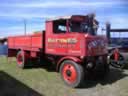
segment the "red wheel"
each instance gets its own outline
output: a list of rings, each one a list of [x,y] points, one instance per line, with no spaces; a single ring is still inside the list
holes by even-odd
[[[68,60],[64,61],[61,65],[60,70],[61,76],[63,80],[68,86],[73,87],[79,87],[81,84],[84,78],[82,77],[84,77],[84,73],[83,68],[82,66],[72,61]]]
[[[62,71],[63,73],[62,74],[64,78],[67,82],[71,83],[75,82],[75,81],[77,77],[77,73],[75,67],[70,64],[65,64],[63,70]]]
[[[109,54],[109,59],[108,57],[109,63],[110,65],[116,68],[122,68],[122,70],[125,66],[125,61],[124,56],[120,53],[116,54],[112,52],[113,53]]]
[[[23,58],[21,53],[17,55],[17,63],[18,65],[22,65],[24,60],[23,59]]]
[[[26,64],[27,64],[28,54],[24,53],[26,52],[20,51],[17,53],[16,61],[17,59],[17,66],[20,68],[25,68]]]

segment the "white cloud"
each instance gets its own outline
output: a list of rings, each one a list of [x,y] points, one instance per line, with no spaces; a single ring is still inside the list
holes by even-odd
[[[17,35],[24,35],[24,25],[20,26],[22,25],[14,25],[16,26],[11,26],[6,28],[6,27],[1,28],[0,31],[0,37],[14,36]],[[31,34],[36,31],[40,31],[44,29],[44,23],[40,24],[30,24],[32,25],[28,24],[27,25],[27,29],[26,27],[27,31],[27,34]]]
[[[89,10],[93,12],[96,12],[94,11],[98,8],[104,7],[102,8],[117,6],[123,4],[127,4],[124,2],[118,1],[116,2],[112,1],[114,2],[109,2],[105,1],[101,2],[89,2],[79,1],[63,2],[65,1],[61,2],[60,1],[58,2],[53,1],[51,2],[52,1],[47,2],[35,1],[37,2],[21,3],[22,2],[18,3],[11,3],[13,4],[5,3],[4,4],[0,3],[0,16],[22,18],[50,18],[58,16],[59,14],[63,14],[63,11],[62,13],[60,9],[60,11],[55,13],[56,14],[52,13],[50,15],[50,12],[52,12],[56,9],[54,8],[66,8],[65,10],[68,14],[68,11],[72,9],[73,10],[85,11]],[[78,8],[79,9],[74,9],[74,8]],[[3,9],[6,9],[4,12]],[[69,8],[69,10],[66,9]],[[70,14],[72,12],[71,10]],[[49,9],[50,7],[51,9]],[[54,9],[52,9],[53,7]],[[63,10],[64,12],[64,9]]]
[[[58,1],[60,2],[37,2],[39,3],[36,2],[32,3],[34,2],[30,3],[22,3],[8,4],[9,3],[5,4],[0,4],[1,7],[16,7],[20,8],[18,7],[27,8],[32,8],[30,7],[35,8],[64,8],[69,7],[70,8],[85,7],[107,7],[111,6],[116,5],[126,4],[126,2],[116,1],[118,2],[108,2],[110,1],[106,2],[108,1],[104,2],[91,2],[81,1],[83,2],[79,1],[75,1],[63,2]]]
[[[104,27],[106,23],[106,22],[110,22],[110,24],[111,24],[113,28],[128,28],[128,25],[127,20],[128,14],[122,15],[123,14],[116,15],[118,14],[114,14],[112,15],[108,16],[110,15],[101,16],[103,15],[99,16],[98,16],[97,20],[101,21],[100,22],[101,27]]]
[[[115,2],[114,1],[110,2],[105,1],[97,2],[87,2],[81,1],[83,2],[78,1],[60,2],[61,1],[55,2],[56,1],[48,2],[42,2],[37,0],[37,1],[33,3],[34,2],[24,3],[11,3],[13,4],[5,3],[4,4],[0,3],[0,16],[10,18],[17,19],[21,20],[25,18],[25,19],[42,18],[42,20],[54,17],[61,15],[65,15],[70,14],[68,13],[72,14],[74,11],[71,10],[75,10],[75,13],[81,13],[85,12],[86,9],[89,9],[89,11],[95,9],[99,10],[101,8],[106,8],[116,6],[120,6],[121,4],[125,4],[128,2],[123,2],[119,1]],[[127,27],[127,19],[126,21],[127,15],[126,17],[118,16],[108,16],[107,14],[103,16],[98,18],[101,22],[103,20],[105,22],[109,20],[115,27],[123,27],[121,26]],[[0,36],[3,35],[7,36],[11,34],[11,35],[22,34],[24,30],[23,26],[18,24],[16,26],[0,28],[0,32],[2,32]],[[42,21],[42,25],[34,24],[36,25],[28,25],[27,31],[31,33],[31,32],[39,30],[42,30],[44,25],[43,25],[44,23]],[[52,13],[55,9],[56,8],[66,8],[65,11],[65,12],[60,10],[54,14]],[[4,9],[8,9],[6,10],[4,12]],[[74,9],[74,8],[78,8],[79,9]],[[68,7],[69,9],[68,11],[67,9]],[[81,11],[81,12],[78,11],[82,10]],[[98,15],[101,16],[101,14]],[[50,7],[51,9],[49,10]],[[47,10],[42,10],[45,9]],[[69,13],[68,12],[69,10]],[[4,33],[5,32],[7,33]]]
[[[34,18],[45,18],[46,19],[51,18],[57,16],[55,15],[51,15],[39,13],[34,14],[34,11],[33,13],[31,12],[25,13],[27,12],[21,12],[21,14],[19,10],[19,12],[11,12],[11,11],[7,13],[5,12],[1,13],[0,11],[0,16],[5,17],[14,18],[12,17],[19,18],[29,19]]]

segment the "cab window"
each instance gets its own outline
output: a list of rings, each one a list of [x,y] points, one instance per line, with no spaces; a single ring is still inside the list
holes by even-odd
[[[53,22],[53,32],[57,34],[62,33],[66,33],[66,28],[67,30],[66,25],[66,20],[57,20]]]

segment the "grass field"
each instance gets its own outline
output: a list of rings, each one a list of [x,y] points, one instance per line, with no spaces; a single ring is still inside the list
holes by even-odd
[[[126,70],[123,72],[119,70],[115,69],[111,69],[110,74],[103,80],[87,80],[85,85],[86,85],[85,87],[81,88],[73,89],[66,86],[61,79],[59,74],[54,71],[54,70],[47,68],[41,68],[43,67],[37,68],[31,68],[22,70],[22,69],[17,68],[15,59],[9,62],[6,61],[8,60],[4,57],[1,57],[0,60],[0,96],[128,96],[128,70]]]

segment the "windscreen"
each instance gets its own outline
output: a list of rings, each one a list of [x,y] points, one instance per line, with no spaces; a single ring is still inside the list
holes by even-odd
[[[83,21],[79,22],[81,21],[74,21],[76,20],[70,22],[70,32],[75,32],[84,33],[88,33],[92,35],[96,35],[98,27],[98,23],[95,22],[97,21],[88,22],[90,21]],[[91,23],[92,23],[92,24],[91,25]]]

